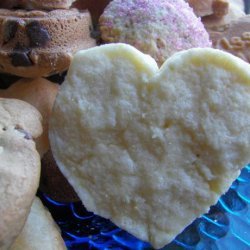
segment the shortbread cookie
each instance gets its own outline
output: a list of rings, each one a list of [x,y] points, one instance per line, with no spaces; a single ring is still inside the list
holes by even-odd
[[[43,78],[29,79],[24,79],[19,80],[13,84],[7,89],[3,90],[0,90],[0,97],[20,99],[29,103],[36,107],[41,114],[43,118],[43,134],[35,140],[38,152],[39,152],[41,157],[50,149],[48,137],[48,126],[50,114],[54,103],[55,98],[59,88],[59,85],[51,82]]]
[[[90,37],[91,19],[89,12],[87,11],[80,12],[76,9],[64,10],[40,11],[12,10],[0,9],[0,26],[2,31],[0,34],[0,71],[24,77],[36,77],[52,75],[67,70],[73,54],[79,50],[95,46],[95,40]]]
[[[48,10],[55,9],[66,9],[70,7],[75,0],[31,0],[8,0],[0,2],[0,8],[20,8],[29,9],[44,10],[44,9]]]
[[[177,53],[166,61],[159,70],[155,61],[150,56],[143,54],[131,46],[123,44],[110,44],[79,52],[75,55],[65,80],[61,87],[56,99],[51,118],[49,135],[53,154],[60,169],[74,188],[88,210],[111,220],[117,225],[143,240],[148,241],[156,248],[161,248],[169,242],[197,217],[208,211],[210,206],[216,203],[221,195],[226,192],[243,167],[250,161],[250,65],[238,58],[222,51],[209,48],[204,49],[198,48]]]
[[[49,212],[43,205],[39,198],[35,198],[32,205],[30,212],[24,227],[21,233],[15,241],[13,245],[11,246],[10,250],[66,250],[65,244],[60,234],[59,228],[55,223]]]
[[[101,37],[104,43],[109,43],[120,42],[129,44],[134,46],[141,51],[150,55],[157,61],[158,65],[160,65],[170,56],[176,52],[186,49],[196,47],[211,47],[211,43],[209,40],[209,36],[199,18],[196,17],[189,5],[182,0],[168,1],[170,0],[160,0],[156,1],[148,0],[131,0],[127,1],[119,0],[112,0],[109,4],[100,18],[100,25]]]
[[[75,202],[79,201],[79,198],[74,190],[65,177],[61,172],[56,163],[52,154],[51,150],[49,150],[43,157],[41,160],[41,165],[42,169],[40,182],[39,189],[49,197],[56,201],[61,202]]]
[[[42,133],[41,116],[39,112],[34,107],[27,103],[19,100],[0,98],[0,195],[1,199],[0,204],[0,249],[3,250],[7,249],[21,231],[29,212],[33,200],[38,187],[40,174],[40,158],[35,146],[33,139],[37,137]]]

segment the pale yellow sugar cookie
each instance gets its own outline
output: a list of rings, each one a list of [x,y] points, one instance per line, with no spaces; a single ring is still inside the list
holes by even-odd
[[[11,85],[8,89],[0,90],[0,97],[20,99],[29,103],[38,109],[41,114],[43,118],[43,134],[35,140],[38,152],[40,153],[41,157],[50,149],[48,137],[48,126],[50,114],[54,103],[55,98],[59,88],[59,85],[52,82],[44,78],[40,78],[30,79],[23,78]]]
[[[3,250],[8,249],[10,245],[20,232],[28,215],[30,208],[38,187],[40,174],[40,157],[35,147],[35,143],[32,138],[36,138],[42,133],[41,116],[39,112],[31,105],[20,100],[0,98],[0,198],[0,249]]]
[[[60,231],[58,227],[55,223],[51,215],[47,209],[43,205],[41,201],[36,197],[33,203],[28,217],[24,227],[21,233],[12,245],[10,249],[11,250],[66,250],[65,244],[60,234]]]
[[[112,220],[115,224],[144,241],[148,241],[156,248],[160,248],[167,244],[197,217],[208,211],[210,206],[216,203],[219,198],[230,186],[244,166],[250,161],[250,65],[228,53],[213,49],[192,49],[178,53],[165,62],[159,71],[156,63],[150,56],[143,54],[131,46],[123,44],[112,44],[78,52],[74,58],[65,81],[61,87],[52,112],[49,135],[52,151],[58,166],[74,188],[87,209],[99,215]]]

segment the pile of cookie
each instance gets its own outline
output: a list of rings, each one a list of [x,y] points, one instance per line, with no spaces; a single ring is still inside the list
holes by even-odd
[[[80,10],[70,7],[74,1],[65,0],[53,1],[0,1],[0,22],[1,30],[0,41],[1,47],[0,52],[1,70],[4,79],[9,79],[8,75],[15,75],[17,80],[7,89],[1,86],[0,122],[1,126],[0,147],[1,154],[0,167],[0,191],[2,201],[0,207],[1,214],[0,227],[0,249],[66,249],[58,228],[49,213],[35,196],[39,186],[41,167],[41,159],[49,149],[48,132],[48,120],[59,85],[48,80],[44,77],[67,71],[73,55],[76,51],[96,46],[96,41],[91,36],[92,25],[91,16],[88,10]],[[41,235],[42,231],[46,234]]]
[[[0,2],[0,26],[2,31],[0,35],[0,103],[0,192],[2,199],[0,210],[1,217],[0,222],[0,249],[49,249],[50,243],[54,249],[66,249],[59,231],[49,214],[35,196],[38,189],[57,201],[70,202],[79,200],[78,196],[58,168],[50,149],[50,144],[48,136],[50,116],[56,96],[74,55],[78,51],[108,43],[127,43],[152,56],[160,67],[167,58],[179,51],[195,47],[212,47],[227,51],[249,62],[250,31],[249,16],[245,14],[243,0],[186,0],[187,4],[183,0],[173,1],[145,1],[144,9],[140,9],[142,0],[132,0],[127,3],[123,0],[58,0],[54,1],[46,0],[12,0]],[[165,2],[171,2],[171,8],[164,9]],[[169,18],[165,19],[158,15],[160,7],[161,13]],[[41,236],[48,229],[48,234]],[[39,248],[35,246],[29,244],[37,244]]]

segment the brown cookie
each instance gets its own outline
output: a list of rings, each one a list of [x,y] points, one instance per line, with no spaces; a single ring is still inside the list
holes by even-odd
[[[35,108],[29,104],[20,100],[0,98],[0,195],[1,199],[0,206],[0,249],[2,250],[7,249],[20,232],[21,231],[27,217],[33,200],[38,187],[40,174],[40,158],[35,146],[33,139],[39,136],[42,132],[41,117],[40,113]]]
[[[0,97],[10,98],[14,98],[22,100],[27,102],[31,104],[38,109],[41,114],[43,118],[43,134],[35,140],[36,142],[37,149],[41,156],[49,150],[48,130],[48,126],[49,120],[50,115],[56,95],[59,89],[59,85],[51,82],[46,79],[42,78],[31,79],[23,78],[12,84],[9,88],[4,90],[0,90]]]
[[[0,9],[0,27],[2,31],[0,34],[0,72],[17,75],[23,77],[28,77],[32,78],[51,75],[67,70],[74,53],[79,50],[95,46],[96,44],[95,40],[90,37],[90,30],[92,25],[90,15],[88,11],[81,12],[76,9],[45,11],[36,11],[38,10],[28,11],[19,9],[15,10]]]
[[[47,209],[43,205],[41,201],[36,197],[33,203],[28,217],[24,227],[21,233],[17,238],[9,250],[40,250],[44,249],[49,250],[66,250],[65,244],[60,234],[60,231],[58,227],[55,223],[51,215]]]
[[[219,33],[213,33],[211,36],[212,42],[213,40],[213,45],[215,48],[223,50],[235,55],[246,61],[250,63],[250,15],[246,15],[246,16],[241,18],[236,21],[231,23],[229,27],[225,32]]]
[[[52,0],[54,1],[48,0],[7,0],[9,1],[4,1],[0,3],[0,8],[15,8],[34,9],[66,9],[70,7],[75,0]]]

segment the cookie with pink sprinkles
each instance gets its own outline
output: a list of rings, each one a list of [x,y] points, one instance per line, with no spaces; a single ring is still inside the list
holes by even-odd
[[[197,47],[211,47],[209,36],[201,21],[194,13],[192,9],[187,3],[182,0],[126,0],[112,0],[105,9],[99,20],[102,41],[105,43],[113,43],[120,42],[132,45],[143,52],[151,55],[157,62],[159,66],[169,57],[176,52],[187,49]]]

